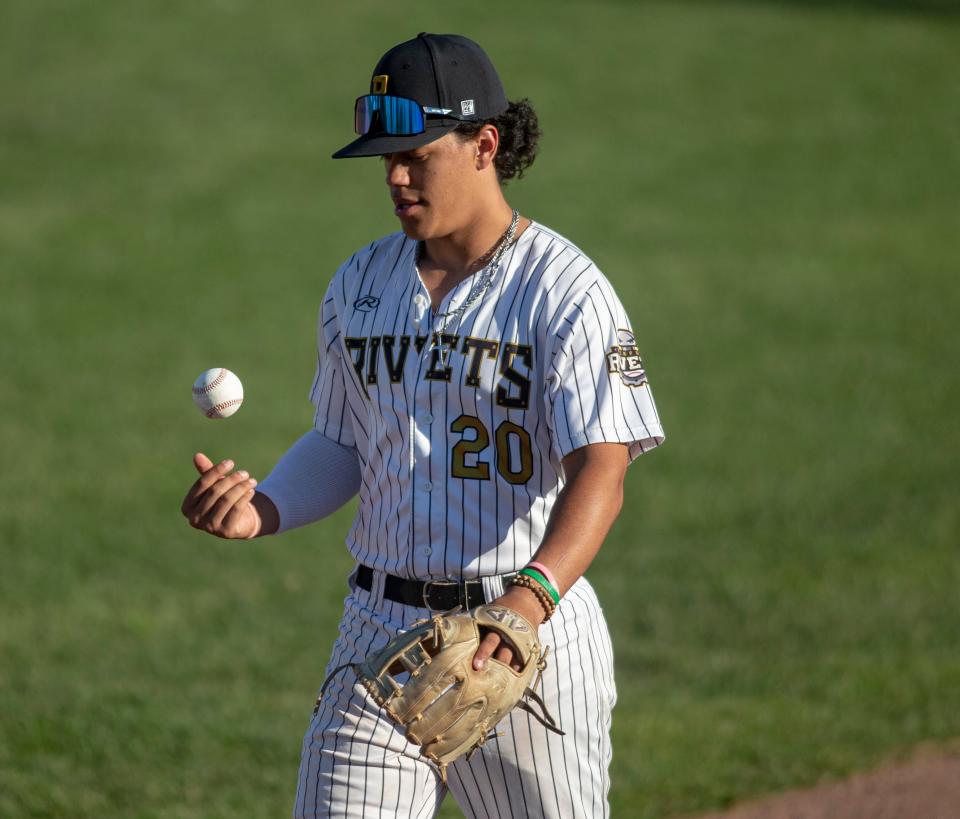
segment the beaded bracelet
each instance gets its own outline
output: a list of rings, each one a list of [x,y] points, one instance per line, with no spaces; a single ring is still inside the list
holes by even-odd
[[[519,577],[515,585],[525,588],[532,592],[535,596],[543,609],[545,614],[543,622],[548,621],[555,611],[556,607],[549,595],[533,581],[526,577]]]
[[[551,582],[538,570],[528,566],[520,571],[518,575],[526,576],[531,578],[542,586],[548,593],[555,604],[559,604],[560,600],[560,594]]]
[[[550,619],[556,609],[556,605],[546,591],[538,583],[527,576],[518,574],[510,582],[510,586],[519,586],[527,589],[534,593],[545,612],[544,622]]]

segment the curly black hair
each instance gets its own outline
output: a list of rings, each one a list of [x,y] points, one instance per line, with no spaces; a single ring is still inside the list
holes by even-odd
[[[464,140],[474,137],[484,125],[490,124],[496,127],[500,137],[499,147],[494,161],[498,179],[503,184],[514,178],[521,178],[536,158],[541,131],[536,113],[529,99],[525,98],[518,101],[511,101],[506,112],[480,123],[463,123],[454,130]]]

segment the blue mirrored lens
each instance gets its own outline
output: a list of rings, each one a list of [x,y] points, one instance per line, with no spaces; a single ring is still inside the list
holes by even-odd
[[[404,98],[382,95],[367,95],[357,99],[355,110],[355,130],[358,135],[363,135],[373,130],[393,135],[410,135],[422,133],[425,127],[423,110],[416,101]]]

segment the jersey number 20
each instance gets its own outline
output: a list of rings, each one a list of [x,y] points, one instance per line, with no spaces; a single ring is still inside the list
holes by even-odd
[[[507,482],[517,485],[526,483],[533,475],[533,455],[530,434],[518,425],[509,421],[503,421],[495,430],[496,469]],[[472,440],[464,438],[454,445],[452,450],[451,473],[453,477],[469,479],[490,480],[490,464],[479,456],[489,446],[490,438],[487,428],[479,418],[463,414],[451,423],[450,431],[461,434],[471,429],[476,435]],[[514,470],[511,456],[511,436],[516,439],[519,451],[519,467]],[[467,465],[467,455],[477,456],[475,464]]]

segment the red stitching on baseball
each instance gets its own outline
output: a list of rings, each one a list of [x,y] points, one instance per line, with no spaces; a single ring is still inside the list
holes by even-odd
[[[225,368],[221,368],[213,381],[202,387],[193,386],[193,393],[196,395],[203,395],[208,393],[224,382],[228,372]]]
[[[233,399],[219,403],[207,409],[205,413],[207,417],[212,418],[224,409],[231,406],[242,404],[242,398]]]

